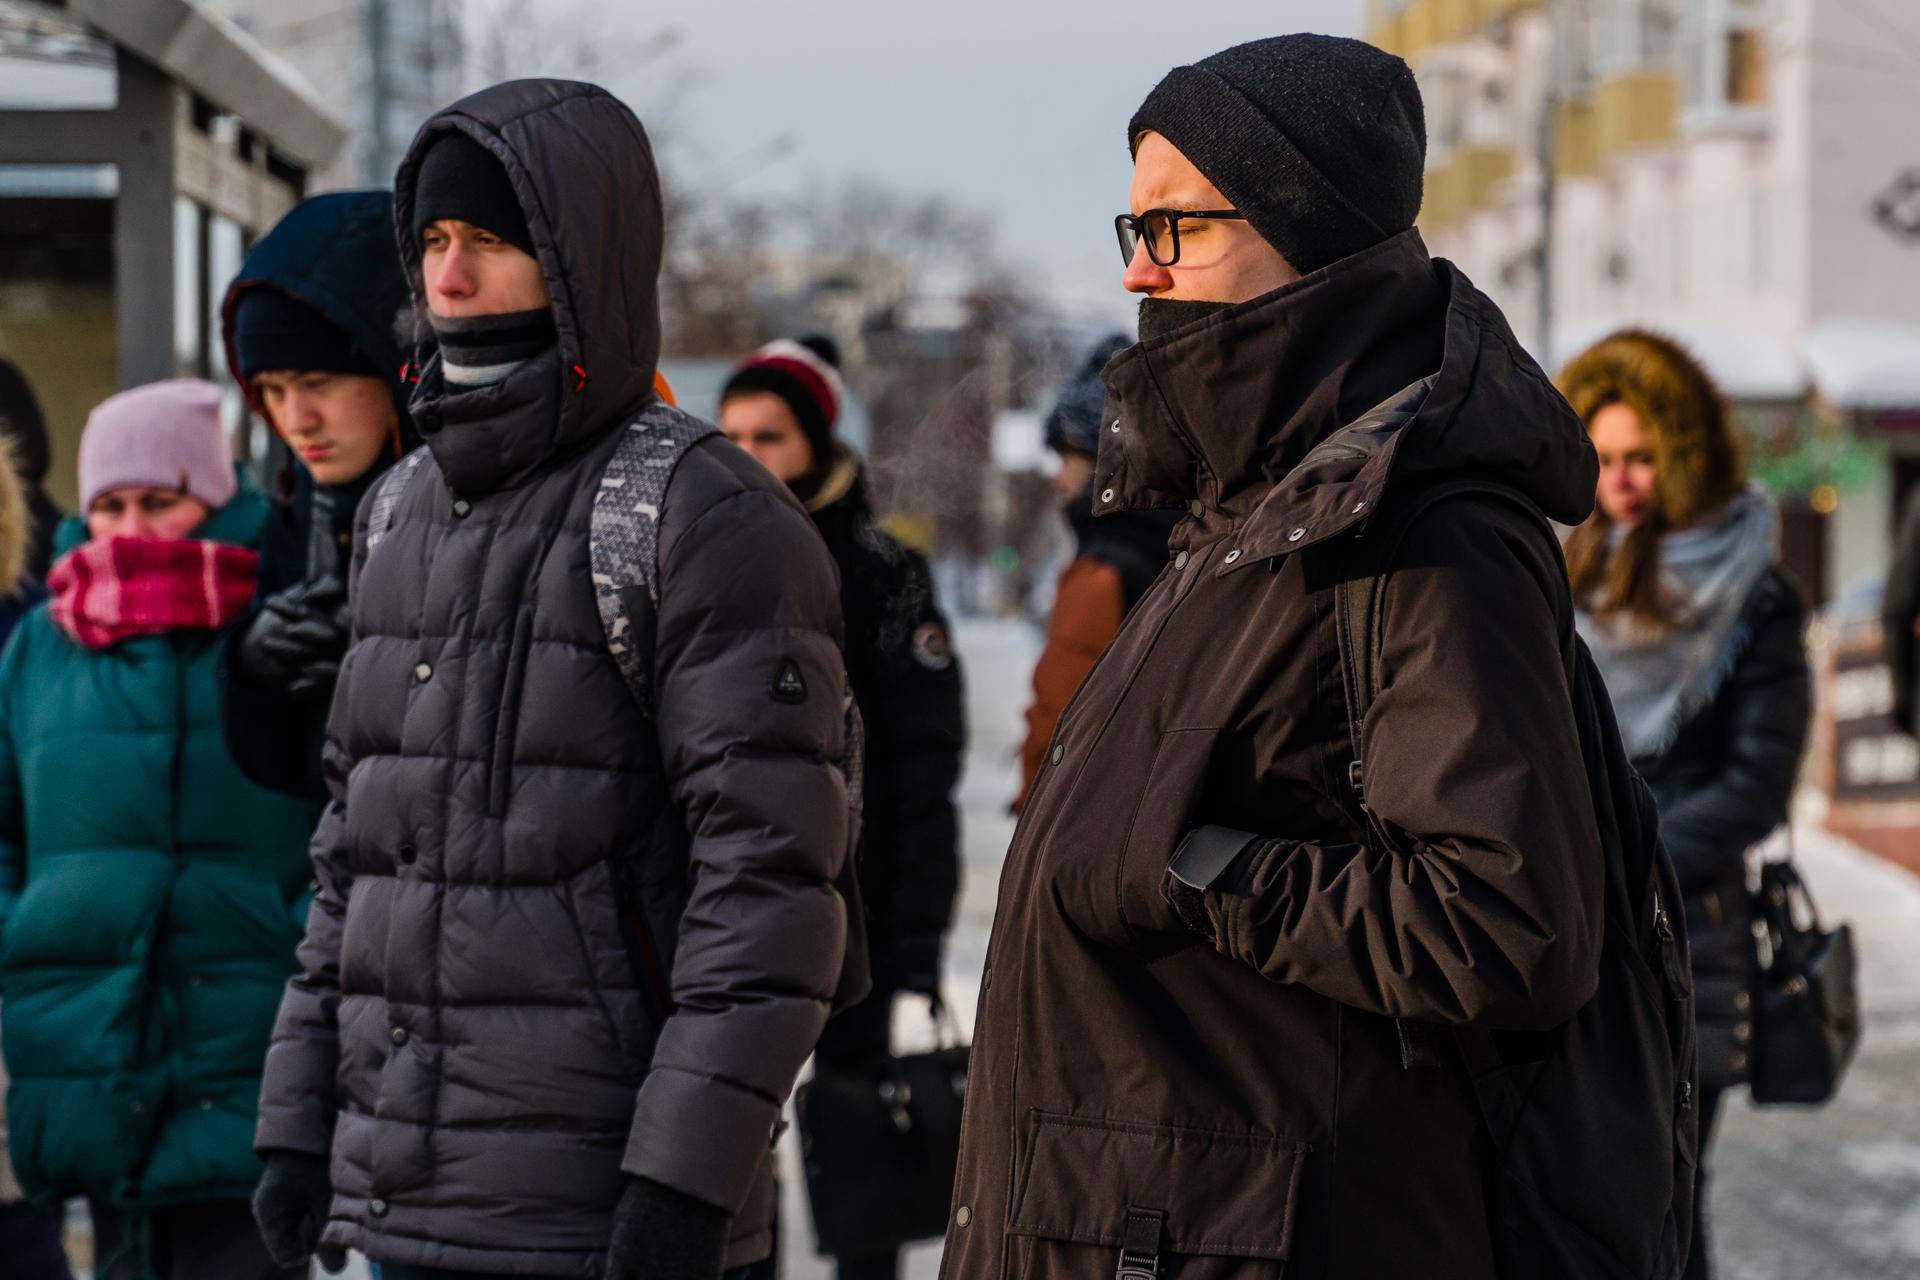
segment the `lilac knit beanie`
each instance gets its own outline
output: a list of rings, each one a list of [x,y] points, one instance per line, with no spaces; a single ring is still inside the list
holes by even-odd
[[[220,417],[221,393],[212,383],[197,379],[183,378],[147,384],[117,394],[100,403],[90,414],[80,442],[78,468],[82,512],[102,493],[124,486],[148,486],[182,491],[215,509],[222,507],[237,493],[235,466]]]

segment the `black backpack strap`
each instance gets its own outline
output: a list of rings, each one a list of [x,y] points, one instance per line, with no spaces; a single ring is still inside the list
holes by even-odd
[[[589,561],[593,587],[607,645],[638,708],[650,722],[654,717],[653,636],[659,597],[659,522],[667,489],[681,460],[698,442],[720,433],[714,425],[656,399],[624,430],[602,474],[590,522]],[[851,851],[834,886],[847,905],[848,945],[833,1004],[835,1013],[860,1001],[869,991],[865,914]],[[849,847],[857,849],[862,817],[865,730],[860,713],[849,692],[843,707],[846,754],[840,763],[846,779],[849,803]]]
[[[1510,503],[1525,511],[1557,546],[1551,523],[1533,502],[1517,490],[1497,482],[1471,479],[1443,483],[1412,495],[1383,524],[1371,522],[1361,534],[1349,568],[1335,583],[1334,616],[1352,746],[1347,782],[1375,840],[1390,848],[1395,838],[1367,803],[1364,774],[1364,721],[1379,691],[1379,658],[1382,646],[1381,605],[1387,580],[1409,531],[1422,515],[1445,500],[1465,496],[1483,496]],[[1517,1088],[1489,1032],[1471,1028],[1447,1029],[1431,1024],[1396,1019],[1404,1069],[1445,1066],[1448,1040],[1452,1039],[1473,1078],[1490,1125],[1496,1134],[1508,1134],[1522,1107]]]
[[[427,456],[427,446],[421,446],[408,454],[395,464],[377,483],[368,502],[368,518],[365,538],[367,551],[371,551],[389,532],[398,506],[409,484]]]
[[[591,517],[589,543],[591,580],[608,647],[638,707],[650,720],[653,710],[651,631],[658,603],[659,515],[669,483],[681,459],[699,441],[717,433],[717,427],[656,399],[623,432],[602,474]]]

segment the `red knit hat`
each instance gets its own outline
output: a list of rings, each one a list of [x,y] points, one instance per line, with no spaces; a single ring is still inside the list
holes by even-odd
[[[721,395],[722,404],[736,395],[752,392],[768,392],[779,396],[788,406],[806,436],[817,460],[828,457],[846,391],[838,370],[838,349],[830,338],[810,337],[797,341],[782,339],[766,344],[751,355],[730,377]]]

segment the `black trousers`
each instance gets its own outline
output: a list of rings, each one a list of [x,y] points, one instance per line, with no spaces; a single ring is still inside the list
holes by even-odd
[[[72,1280],[63,1244],[61,1219],[58,1212],[25,1202],[0,1204],[0,1274],[19,1280]]]
[[[1695,1218],[1691,1249],[1684,1274],[1685,1280],[1711,1280],[1711,1243],[1709,1237],[1708,1203],[1709,1181],[1707,1172],[1710,1142],[1724,1094],[1723,1089],[1703,1087],[1700,1094],[1699,1160],[1695,1192]]]
[[[180,1206],[132,1214],[98,1201],[89,1203],[94,1225],[96,1275],[108,1280],[305,1280],[307,1266],[277,1267],[267,1252],[247,1203],[235,1201]]]

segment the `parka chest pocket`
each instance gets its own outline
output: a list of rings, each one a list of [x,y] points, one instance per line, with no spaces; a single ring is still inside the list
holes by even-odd
[[[529,607],[518,615],[510,644],[505,656],[500,698],[489,759],[488,813],[495,818],[506,814],[511,798],[519,718],[533,642],[533,610]]]
[[[1118,1275],[1163,1280],[1275,1280],[1285,1275],[1305,1145],[1273,1137],[1034,1112],[1031,1116],[1024,1169],[1008,1226],[1014,1275],[1026,1280],[1101,1280]]]

